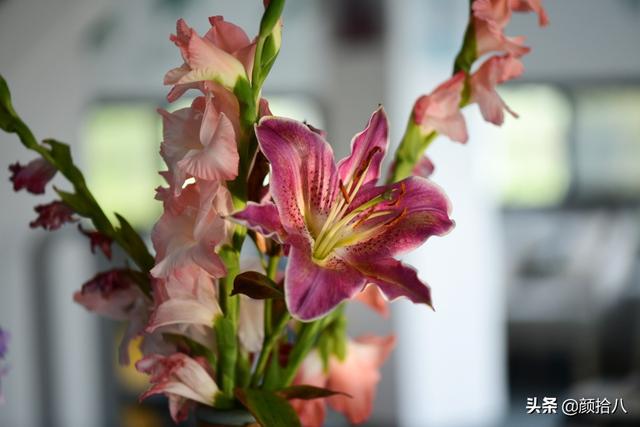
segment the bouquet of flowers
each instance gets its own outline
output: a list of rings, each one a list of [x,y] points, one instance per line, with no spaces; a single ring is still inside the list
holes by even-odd
[[[74,295],[74,301],[101,315],[129,323],[120,351],[120,363],[129,363],[128,343],[140,336],[143,358],[134,362],[138,370],[149,375],[151,386],[143,395],[166,394],[173,420],[184,420],[193,405],[214,407],[220,413],[241,409],[251,413],[251,421],[264,426],[321,426],[327,404],[356,424],[365,421],[371,412],[380,367],[394,346],[394,337],[365,336],[353,339],[347,336],[344,306],[356,298],[386,317],[388,301],[401,297],[432,307],[430,290],[414,269],[396,258],[422,244],[431,236],[443,236],[452,229],[451,208],[443,190],[428,179],[435,166],[423,153],[438,134],[465,144],[468,138],[461,108],[476,103],[486,121],[501,125],[505,111],[516,117],[495,90],[497,85],[522,75],[521,57],[529,51],[521,37],[508,37],[503,33],[513,11],[536,11],[543,26],[548,20],[539,0],[471,0],[470,18],[452,76],[431,93],[418,97],[385,181],[381,168],[389,143],[387,115],[382,107],[375,109],[364,129],[353,136],[350,154],[337,162],[324,132],[310,124],[272,115],[267,100],[261,96],[263,85],[280,51],[284,0],[267,0],[257,36],[251,40],[242,29],[218,16],[209,17],[210,29],[202,36],[180,19],[171,41],[178,47],[183,63],[167,73],[163,82],[171,87],[167,99],[173,103],[188,91],[197,95],[189,107],[171,111],[159,110],[164,125],[160,151],[167,168],[160,173],[167,183],[155,193],[165,209],[152,230],[153,251],[120,214],[114,224],[95,200],[67,145],[52,139],[38,140],[14,110],[6,82],[0,78],[0,129],[17,135],[25,147],[39,154],[30,164],[10,166],[13,188],[41,195],[56,172],[62,174],[72,186],[67,190],[54,188],[58,199],[35,207],[37,217],[29,226],[54,230],[85,217],[87,225],[77,227],[89,239],[90,249],[111,258],[112,245],[118,245],[132,263],[97,274]],[[246,245],[253,245],[259,254],[254,261],[240,255]],[[1,338],[0,357],[4,356],[5,338]]]

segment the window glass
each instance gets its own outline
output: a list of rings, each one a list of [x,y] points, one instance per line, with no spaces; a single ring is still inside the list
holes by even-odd
[[[507,115],[503,127],[491,129],[488,134],[489,139],[488,148],[493,151],[489,157],[493,184],[503,205],[511,207],[546,207],[560,204],[566,198],[570,181],[570,168],[568,139],[571,123],[571,105],[564,94],[551,86],[541,85],[520,85],[500,88],[500,94],[508,105],[522,117],[518,120]]]
[[[586,89],[577,91],[576,158],[577,196],[581,199],[637,199],[640,195],[640,88],[633,87],[621,88],[608,88]]]
[[[114,212],[121,214],[135,227],[149,228],[157,218],[161,210],[161,204],[153,201],[154,189],[162,182],[157,172],[160,165],[159,151],[160,131],[160,119],[152,103],[123,103],[97,104],[88,114],[85,131],[86,177],[90,188],[106,213],[115,221]]]

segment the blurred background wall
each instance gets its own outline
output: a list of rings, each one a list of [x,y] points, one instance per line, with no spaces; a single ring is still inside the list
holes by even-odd
[[[453,203],[457,228],[446,239],[434,239],[408,258],[433,287],[436,314],[401,302],[394,304],[392,320],[384,320],[356,305],[350,308],[351,334],[395,332],[400,340],[396,351],[384,368],[373,417],[367,425],[417,427],[579,425],[637,425],[640,409],[637,377],[640,345],[638,328],[640,155],[640,1],[552,0],[545,2],[552,25],[541,31],[534,16],[515,16],[508,33],[526,34],[533,51],[525,60],[526,77],[500,89],[506,101],[521,117],[498,129],[480,120],[475,107],[465,111],[472,137],[466,147],[439,138],[429,151],[437,169],[433,179],[445,188]],[[157,184],[159,121],[154,108],[166,106],[162,75],[180,62],[178,52],[168,39],[179,16],[202,32],[208,15],[221,14],[252,32],[257,28],[261,1],[153,0],[130,2],[122,0],[4,0],[0,2],[0,71],[11,85],[15,107],[40,138],[53,137],[70,143],[101,203],[109,210],[119,211],[147,232],[160,210],[150,199]],[[7,181],[0,188],[0,325],[12,332],[9,376],[2,381],[7,403],[0,407],[0,426],[164,426],[162,402],[137,407],[134,398],[143,384],[132,372],[115,367],[115,345],[121,328],[87,313],[71,301],[71,294],[100,267],[101,260],[86,253],[86,242],[72,228],[53,234],[27,228],[34,204],[48,202],[52,197],[14,194],[8,181],[8,164],[31,159],[12,136],[0,135],[0,167]],[[393,142],[398,142],[414,99],[447,78],[466,22],[467,0],[294,0],[286,5],[283,49],[265,89],[275,113],[305,119],[327,130],[338,157],[346,154],[349,140],[380,102],[391,115]],[[627,417],[570,419],[559,415],[526,415],[526,397],[624,398]],[[329,419],[329,425],[345,425],[340,416]]]

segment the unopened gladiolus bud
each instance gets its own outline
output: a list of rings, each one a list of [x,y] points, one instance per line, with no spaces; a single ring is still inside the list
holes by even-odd
[[[56,168],[43,158],[39,158],[31,161],[25,167],[17,163],[8,166],[12,174],[10,179],[13,183],[14,191],[18,191],[24,188],[28,191],[34,194],[44,194],[46,184],[50,181],[57,172]]]
[[[29,224],[31,228],[41,227],[50,231],[60,228],[63,224],[76,221],[73,216],[74,211],[63,202],[59,201],[55,201],[48,204],[35,206],[34,210],[39,214],[37,218]]]
[[[100,249],[107,258],[111,259],[112,255],[111,246],[113,242],[111,238],[100,232],[96,231],[90,231],[84,230],[79,223],[78,228],[80,232],[90,239],[90,244],[91,252],[95,254],[96,248]]]

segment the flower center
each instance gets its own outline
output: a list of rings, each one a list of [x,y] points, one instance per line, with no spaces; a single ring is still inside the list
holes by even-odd
[[[323,225],[314,242],[312,257],[317,264],[324,264],[329,255],[337,248],[354,244],[368,239],[385,227],[396,221],[399,217],[404,215],[404,211],[399,213],[395,207],[405,190],[404,185],[398,188],[388,190],[368,200],[360,201],[358,205],[353,207],[354,201],[366,178],[373,156],[381,150],[377,147],[371,150],[346,184],[341,179],[338,183],[339,192]],[[375,225],[369,226],[374,219],[378,220]],[[386,204],[386,208],[378,208],[382,204]]]

